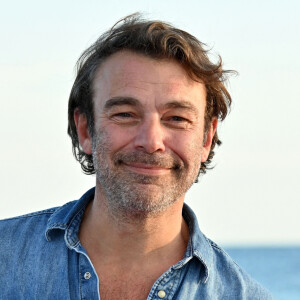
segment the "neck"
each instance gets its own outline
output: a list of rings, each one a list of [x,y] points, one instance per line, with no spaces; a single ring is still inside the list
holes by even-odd
[[[81,226],[79,236],[81,242],[89,254],[98,254],[108,263],[122,263],[127,262],[129,263],[141,261],[147,257],[148,260],[153,258],[153,261],[158,261],[172,259],[171,265],[179,260],[183,257],[186,247],[188,239],[188,229],[186,224],[182,217],[182,209],[184,197],[180,198],[167,209],[157,214],[142,214],[140,217],[135,214],[130,218],[117,218],[115,214],[111,214],[110,212],[102,190],[96,187],[94,200],[90,203],[86,210]]]

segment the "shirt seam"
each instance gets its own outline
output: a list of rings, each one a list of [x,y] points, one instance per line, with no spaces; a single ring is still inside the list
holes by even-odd
[[[209,239],[207,237],[208,242],[210,243],[212,247],[224,255],[228,258],[240,269],[241,269],[240,265],[233,260],[232,258],[224,249],[220,247],[215,243]]]
[[[50,208],[52,209],[48,209],[39,211],[26,214],[18,216],[6,218],[1,220],[0,221],[4,221],[15,220],[23,218],[28,218],[43,215],[51,215],[55,212],[56,208]]]
[[[71,228],[75,219],[77,219],[80,214],[82,214],[80,224],[82,221],[83,215],[86,208],[86,206],[83,206],[73,217],[70,221],[66,228],[65,229],[65,234],[67,242],[71,247],[77,247],[80,243],[79,237],[78,240],[75,242],[76,243],[71,245],[70,240],[70,238],[72,234],[72,232],[70,232],[70,228]],[[79,231],[78,232],[79,234]]]

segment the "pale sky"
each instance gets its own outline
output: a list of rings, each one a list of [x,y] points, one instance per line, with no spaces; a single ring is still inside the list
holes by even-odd
[[[299,88],[300,60],[300,1],[232,1],[177,1],[173,0],[129,1],[26,1],[1,1],[0,20],[0,95],[1,107],[0,130],[1,137],[0,176],[1,188],[0,219],[61,205],[78,198],[88,189],[94,185],[95,177],[84,175],[72,155],[71,142],[67,134],[67,106],[69,93],[75,76],[74,67],[78,57],[98,36],[113,25],[118,19],[137,11],[143,12],[147,18],[163,20],[191,33],[211,48],[214,56],[221,54],[225,68],[238,70],[240,76],[231,78],[229,89],[233,98],[232,111],[219,130],[223,145],[216,150],[215,169],[207,173],[188,193],[186,201],[196,212],[201,229],[209,237],[219,244],[256,244],[261,245],[300,244],[300,190],[299,177],[300,159],[299,118],[300,104]]]

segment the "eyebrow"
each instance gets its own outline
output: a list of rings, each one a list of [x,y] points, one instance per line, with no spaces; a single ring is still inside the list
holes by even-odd
[[[192,112],[197,113],[198,111],[197,107],[189,102],[184,100],[180,101],[172,101],[165,104],[161,107],[168,109],[174,108],[185,109],[190,110]]]
[[[132,106],[141,106],[140,102],[137,99],[129,97],[115,97],[108,100],[107,100],[104,106],[104,110],[106,110],[106,111],[115,106],[129,105]]]
[[[128,105],[138,107],[142,106],[141,105],[140,101],[134,98],[130,97],[115,97],[106,101],[106,102],[104,106],[104,111],[106,111],[113,107],[118,106]],[[179,101],[175,100],[166,103],[162,105],[161,106],[162,109],[170,109],[174,108],[181,109],[186,109],[192,112],[197,113],[198,111],[197,107],[190,103],[190,102],[183,100]]]

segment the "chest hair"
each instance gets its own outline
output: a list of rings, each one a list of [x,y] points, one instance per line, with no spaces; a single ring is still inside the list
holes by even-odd
[[[140,274],[136,274],[136,276],[114,276],[110,275],[103,278],[99,277],[100,283],[99,290],[100,288],[100,294],[101,300],[146,300],[153,285],[156,279],[157,278],[152,278],[147,276],[143,276]]]

